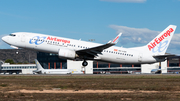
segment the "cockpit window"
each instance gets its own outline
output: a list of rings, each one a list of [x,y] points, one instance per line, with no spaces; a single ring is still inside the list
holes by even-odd
[[[17,36],[14,34],[8,34],[11,36]]]

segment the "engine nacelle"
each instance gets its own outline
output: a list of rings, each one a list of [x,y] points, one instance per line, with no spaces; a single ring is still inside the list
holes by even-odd
[[[71,59],[75,59],[76,55],[75,51],[73,50],[65,49],[61,48],[61,50],[60,48],[58,53],[59,57]]]

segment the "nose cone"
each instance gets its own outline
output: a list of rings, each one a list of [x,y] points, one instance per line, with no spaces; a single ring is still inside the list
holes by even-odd
[[[5,35],[3,38],[2,36],[2,39],[5,43],[7,39],[7,38]]]
[[[2,36],[2,40],[7,43],[8,39],[8,36],[4,36],[3,38]]]

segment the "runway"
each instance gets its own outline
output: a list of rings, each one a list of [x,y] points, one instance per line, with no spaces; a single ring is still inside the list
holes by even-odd
[[[162,75],[166,75],[170,76],[170,75],[174,76],[178,75],[176,76],[180,76],[180,74],[0,74],[0,76],[155,76]]]

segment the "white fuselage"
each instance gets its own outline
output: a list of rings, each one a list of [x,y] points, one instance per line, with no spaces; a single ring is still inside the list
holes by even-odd
[[[58,54],[59,49],[67,49],[76,51],[78,50],[82,50],[98,46],[103,44],[100,44],[89,42],[78,40],[71,39],[67,38],[53,36],[40,34],[35,33],[21,32],[16,32],[18,33],[13,33],[13,35],[11,36],[6,36],[2,38],[5,42],[13,46],[40,51],[45,52],[51,53]],[[101,53],[103,54],[99,54],[93,58],[95,59],[93,60],[97,60],[101,61],[114,63],[131,64],[137,64],[152,63],[157,62],[155,58],[153,58],[151,53],[150,52],[146,52],[142,49],[144,49],[143,46],[141,51],[141,48],[135,49],[137,48],[125,48],[113,46],[106,49],[104,49]]]

